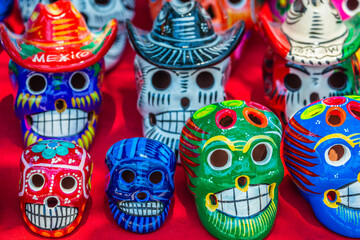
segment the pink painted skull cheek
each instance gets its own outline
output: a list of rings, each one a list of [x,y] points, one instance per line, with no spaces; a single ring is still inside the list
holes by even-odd
[[[19,192],[20,202],[23,217],[26,223],[32,231],[43,236],[50,237],[60,237],[70,233],[77,227],[81,220],[86,202],[89,197],[93,164],[88,153],[81,147],[70,142],[54,140],[46,140],[34,144],[26,148],[22,154],[20,167],[21,171],[20,188]]]

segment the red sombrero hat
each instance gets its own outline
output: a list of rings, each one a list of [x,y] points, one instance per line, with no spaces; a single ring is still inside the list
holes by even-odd
[[[32,14],[27,24],[25,33],[21,35],[17,35],[8,30],[4,24],[0,23],[0,31],[1,41],[4,48],[14,62],[23,67],[34,71],[47,72],[55,72],[74,71],[88,67],[94,64],[102,58],[107,52],[116,38],[117,27],[117,21],[113,19],[106,24],[102,29],[97,32],[90,32],[87,27],[85,21],[80,13],[75,8],[70,1],[65,0],[61,0],[52,4],[46,5],[39,3]]]

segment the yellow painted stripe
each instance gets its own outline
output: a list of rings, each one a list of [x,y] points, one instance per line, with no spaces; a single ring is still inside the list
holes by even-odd
[[[33,137],[33,133],[31,133],[28,138],[27,141],[26,146],[32,145],[31,144]]]
[[[36,98],[35,103],[37,107],[38,109],[39,107],[42,97],[41,95],[40,95]]]
[[[81,108],[81,106],[80,99],[78,98],[76,98],[76,102],[79,108]]]
[[[22,101],[22,107],[24,107],[30,95],[30,93],[29,95],[28,93],[24,95]]]
[[[87,130],[86,129],[85,133],[87,137],[89,140],[89,144],[91,144],[93,139],[91,133]]]
[[[55,30],[61,30],[71,28],[69,27],[76,25],[74,24],[64,24],[62,25],[55,26],[54,25],[53,30],[57,31]]]
[[[91,106],[91,100],[89,96],[87,96],[89,95],[85,96],[85,98],[87,102],[89,107]]]
[[[33,104],[34,104],[36,96],[34,95],[32,95],[29,99],[28,103],[29,101],[29,108],[31,109]]]
[[[72,107],[74,108],[76,105],[74,97],[71,99]]]
[[[85,100],[82,96],[81,98],[81,103],[82,103],[84,107],[86,107],[85,102]]]
[[[95,135],[95,131],[93,127],[94,126],[89,125],[89,127],[88,127],[90,132],[92,135],[93,137]]]
[[[58,20],[54,20],[50,23],[57,25],[58,24],[62,24],[67,23],[71,21],[73,21],[73,19],[56,19]]]
[[[82,147],[84,147],[84,146],[83,142],[81,138],[79,138],[78,141],[78,145]]]
[[[53,41],[66,41],[76,39],[78,38],[74,36],[62,36],[60,37],[53,37]]]
[[[31,28],[26,32],[31,33],[35,32],[41,28],[42,28],[42,26],[39,26]]]
[[[77,31],[78,30],[67,30],[65,31],[58,31],[54,33],[53,32],[53,36],[60,36],[70,34]]]
[[[29,133],[29,131],[28,129],[25,133],[24,138],[24,142],[26,142],[27,137]]]
[[[15,106],[19,107],[19,105],[23,96],[23,93],[19,94],[19,95],[17,99],[17,105]]]
[[[83,142],[85,146],[85,149],[88,150],[89,146],[89,142],[86,136],[83,134],[82,137]]]

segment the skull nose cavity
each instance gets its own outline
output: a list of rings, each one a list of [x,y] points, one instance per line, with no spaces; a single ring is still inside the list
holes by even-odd
[[[337,195],[335,191],[330,191],[327,193],[327,197],[330,202],[333,202],[337,200]]]
[[[236,179],[238,187],[242,189],[246,187],[248,184],[248,178],[245,176],[241,176]]]
[[[181,100],[181,105],[183,109],[187,109],[189,106],[190,102],[189,98],[185,97],[184,96]]]
[[[56,111],[60,113],[64,111],[65,111],[67,106],[66,107],[66,102],[64,100],[60,99],[59,99],[55,101],[55,107]]]
[[[50,208],[53,208],[57,206],[59,203],[59,202],[58,198],[54,197],[49,197],[45,200],[45,204]]]
[[[310,101],[312,102],[316,101],[320,99],[319,96],[319,94],[315,92],[314,92],[310,94]]]
[[[151,113],[149,115],[149,121],[151,126],[154,126],[156,123],[156,118],[155,114]]]
[[[140,201],[144,201],[147,200],[148,196],[149,195],[145,192],[139,192],[136,194],[136,198]]]

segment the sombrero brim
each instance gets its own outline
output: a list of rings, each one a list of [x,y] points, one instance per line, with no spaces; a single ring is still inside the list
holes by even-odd
[[[154,65],[162,68],[181,69],[186,70],[190,69],[206,67],[214,65],[220,62],[229,56],[230,56],[242,39],[245,29],[245,25],[243,21],[239,21],[231,28],[223,32],[217,33],[218,36],[216,40],[213,44],[204,45],[197,48],[185,48],[175,47],[162,42],[157,42],[152,39],[149,32],[136,28],[128,20],[126,24],[130,41],[136,53],[145,60]]]
[[[8,30],[4,24],[0,23],[0,32],[1,42],[4,49],[15,63],[27,69],[40,72],[68,72],[75,71],[89,67],[99,61],[109,50],[116,38],[116,34],[118,29],[118,22],[114,19],[108,22],[100,31],[91,33],[92,36],[83,41],[79,41],[70,43],[63,44],[59,43],[49,44],[35,43],[30,40],[24,39],[22,35],[17,35]]]
[[[291,45],[287,37],[281,29],[281,22],[272,22],[272,17],[267,14],[260,14],[259,17],[260,23],[262,30],[272,46],[279,55],[284,58],[290,61],[294,61],[294,56],[291,52]],[[314,58],[309,58],[307,62],[312,62],[315,64],[334,64],[343,61],[356,53],[360,46],[360,29],[357,27],[360,23],[360,13],[352,18],[344,22],[344,23],[349,31],[348,36],[345,41],[343,45],[342,53],[341,57],[336,59],[330,60],[328,59],[324,60],[320,60],[314,56]],[[320,45],[314,45],[314,48],[318,47]],[[304,64],[302,61],[300,64]]]

